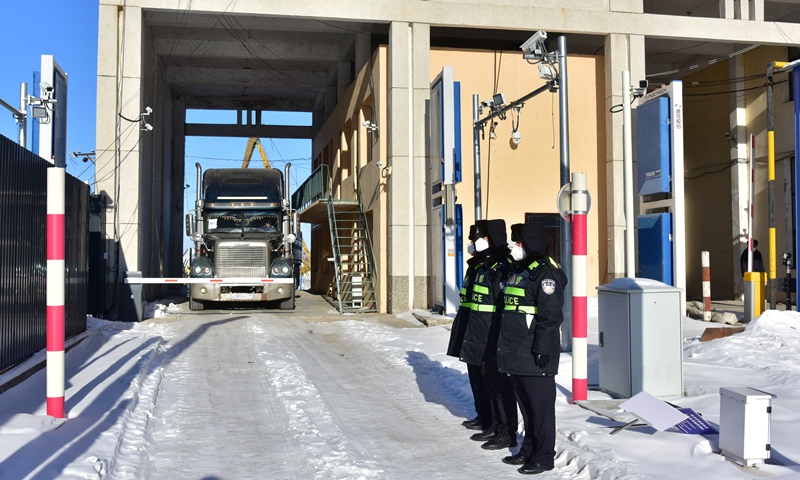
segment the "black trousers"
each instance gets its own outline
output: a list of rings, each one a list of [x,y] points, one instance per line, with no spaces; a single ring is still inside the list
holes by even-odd
[[[473,395],[476,413],[481,422],[482,429],[485,430],[492,428],[494,422],[491,405],[489,401],[489,394],[482,376],[480,365],[467,364],[468,375]]]
[[[491,406],[496,425],[495,430],[496,434],[508,436],[515,441],[518,424],[518,415],[517,404],[513,387],[510,378],[507,374],[499,372],[496,358],[486,359],[484,365],[483,376],[488,392],[489,402]]]
[[[555,407],[556,390],[555,377],[511,375],[512,384],[518,400],[523,417],[525,431],[522,446],[519,453],[528,458],[527,463],[538,463],[545,467],[554,467],[556,430]]]

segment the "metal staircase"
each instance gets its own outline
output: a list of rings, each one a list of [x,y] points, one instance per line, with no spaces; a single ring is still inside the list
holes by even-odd
[[[371,240],[367,223],[359,200],[329,199],[328,204],[328,217],[331,235],[339,311],[343,313],[355,312],[360,313],[377,312],[377,300],[375,290],[375,270]]]

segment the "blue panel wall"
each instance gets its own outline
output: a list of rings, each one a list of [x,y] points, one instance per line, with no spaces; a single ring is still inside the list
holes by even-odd
[[[636,109],[638,178],[638,195],[647,195],[670,192],[671,155],[669,115],[669,99],[665,97],[660,97],[641,106]]]
[[[672,229],[672,213],[658,213],[642,215],[638,217],[639,241],[638,255],[639,269],[639,277],[657,280],[670,285],[674,285],[672,268],[673,262],[671,233]]]

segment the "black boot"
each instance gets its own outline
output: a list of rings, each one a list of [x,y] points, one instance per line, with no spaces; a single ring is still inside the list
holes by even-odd
[[[527,456],[521,453],[517,453],[516,455],[504,457],[502,460],[504,464],[505,463],[511,465],[524,465],[528,460]]]
[[[509,435],[498,434],[482,445],[482,449],[493,450],[498,450],[516,446],[517,443],[515,437],[513,440]]]
[[[476,418],[462,422],[462,425],[468,429],[475,430],[482,430],[482,423],[479,417],[476,417]]]
[[[474,434],[470,437],[471,440],[476,441],[486,441],[492,438],[496,435],[494,431],[492,430],[485,430],[481,432]]]
[[[553,469],[553,467],[546,467],[538,463],[529,463],[531,464],[526,464],[519,468],[518,472],[522,474],[533,475],[542,473]]]

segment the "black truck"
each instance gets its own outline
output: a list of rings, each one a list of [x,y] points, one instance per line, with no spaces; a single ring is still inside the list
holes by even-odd
[[[289,203],[290,196],[284,186],[284,178],[280,169],[248,169],[244,168],[208,169],[203,173],[200,164],[196,164],[198,185],[195,212],[186,215],[186,231],[195,243],[195,256],[190,266],[189,301],[191,310],[203,310],[211,302],[270,302],[285,310],[293,310],[295,306],[295,294],[293,272],[292,244],[295,240],[297,224]],[[290,164],[286,165],[286,175],[288,179]]]

